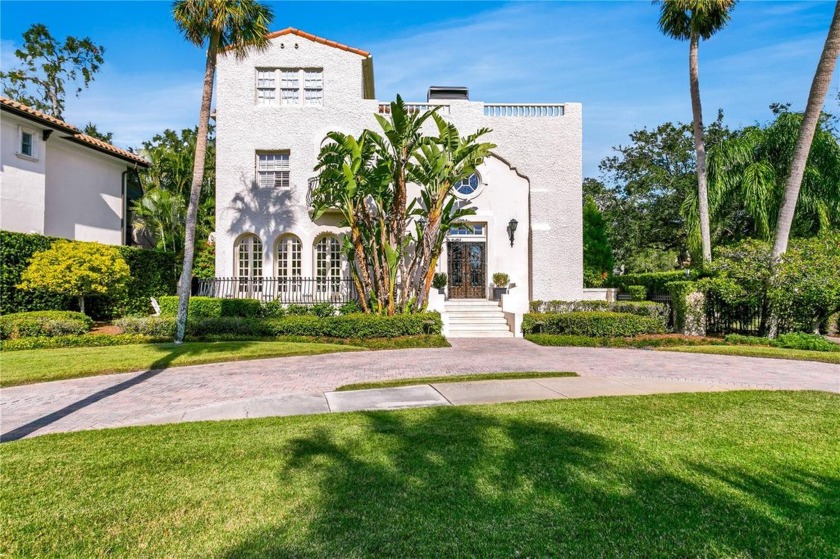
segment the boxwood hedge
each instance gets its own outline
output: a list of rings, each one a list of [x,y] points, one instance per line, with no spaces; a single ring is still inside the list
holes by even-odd
[[[46,337],[84,334],[89,331],[93,322],[89,317],[82,313],[69,311],[35,311],[29,312],[16,313],[0,316],[0,339],[10,339],[40,337]]]
[[[545,314],[531,313],[524,315],[522,329],[525,334],[538,333],[575,335],[597,337],[625,337],[646,334],[663,333],[665,329],[660,319],[626,313],[595,311],[585,311],[554,314]]]
[[[187,321],[187,335],[194,336],[233,335],[259,337],[284,336],[301,336],[343,338],[383,338],[427,334],[440,334],[442,327],[439,313],[423,313],[388,316],[357,314],[323,317],[307,315],[290,315],[279,318],[229,317],[209,318]],[[174,333],[174,318],[164,317],[149,317],[145,318],[125,318],[116,322],[127,334],[139,334],[157,337],[170,336]]]
[[[230,299],[194,296],[190,297],[188,309],[188,319],[195,319],[229,317],[258,317],[261,313],[261,303],[254,299]],[[179,296],[164,296],[157,299],[161,310],[161,316],[167,316],[172,317],[176,316],[179,299]]]

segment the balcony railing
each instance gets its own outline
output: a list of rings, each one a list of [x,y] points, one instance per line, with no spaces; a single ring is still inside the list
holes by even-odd
[[[564,105],[560,104],[484,104],[484,115],[494,117],[558,117],[564,115]]]
[[[437,113],[441,115],[450,115],[450,106],[445,104],[425,103],[418,102],[416,103],[405,103],[406,110],[410,113],[419,113],[431,110],[437,107],[438,109]],[[381,114],[390,114],[391,110],[390,103],[380,103],[377,111]]]
[[[342,304],[353,301],[358,301],[358,295],[355,284],[351,279],[341,278],[319,278],[305,277],[283,278],[271,277],[259,278],[217,277],[219,278],[199,279],[194,294],[198,296],[225,298],[256,299],[263,301],[277,301],[284,304],[299,304],[306,305],[320,303]]]

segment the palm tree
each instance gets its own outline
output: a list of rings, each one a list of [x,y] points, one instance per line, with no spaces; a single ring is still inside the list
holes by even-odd
[[[195,238],[197,215],[204,174],[211,102],[217,55],[233,53],[237,58],[244,58],[251,49],[264,49],[267,45],[268,26],[273,16],[271,9],[255,0],[177,0],[173,5],[173,15],[177,25],[187,40],[198,46],[203,46],[207,42],[207,54],[193,168],[193,175],[186,219],[183,266],[179,284],[179,301],[175,342],[180,343],[184,338],[190,292],[195,245]]]
[[[705,146],[699,84],[698,51],[700,39],[707,40],[728,23],[731,11],[737,0],[655,0],[660,6],[659,28],[666,35],[676,40],[689,40],[689,67],[695,149],[697,155],[696,168],[698,183],[698,191],[701,237],[703,258],[705,262],[711,261],[711,242]]]
[[[786,251],[799,193],[816,129],[820,119],[822,109],[840,51],[840,1],[838,1],[819,63],[813,80],[795,148],[792,162],[786,182],[781,204],[772,254],[773,262],[777,261]]]

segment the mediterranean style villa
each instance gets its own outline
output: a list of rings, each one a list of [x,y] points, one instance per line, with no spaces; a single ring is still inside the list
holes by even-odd
[[[83,133],[75,126],[16,101],[0,96],[0,129],[0,229],[25,233],[35,233],[83,241],[94,241],[111,245],[133,244],[131,221],[128,215],[132,198],[141,195],[134,173],[149,166],[148,161],[140,156]]]
[[[375,98],[372,56],[367,52],[290,28],[271,34],[268,48],[239,60],[232,56],[219,58],[217,74],[216,136],[217,207],[215,240],[217,277],[232,278],[232,289],[291,302],[342,301],[342,292],[353,287],[342,254],[342,229],[339,216],[328,214],[313,222],[308,196],[318,182],[314,168],[327,132],[334,131],[358,135],[364,128],[379,129],[374,114],[387,114],[390,104]],[[409,104],[414,111],[434,106],[465,135],[484,127],[493,129],[486,139],[497,145],[491,157],[456,187],[458,197],[470,201],[477,213],[463,226],[451,228],[438,269],[449,276],[446,308],[455,317],[465,309],[502,311],[492,300],[492,273],[507,272],[512,286],[507,300],[523,302],[538,299],[583,299],[581,190],[582,178],[582,109],[579,103],[533,104],[487,103],[470,100],[466,87],[430,87],[426,101]],[[217,284],[213,294],[236,297]]]

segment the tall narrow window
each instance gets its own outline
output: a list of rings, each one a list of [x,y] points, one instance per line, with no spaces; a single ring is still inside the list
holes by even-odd
[[[33,135],[31,132],[20,130],[20,149],[19,153],[26,156],[30,157],[34,157],[34,140]]]
[[[304,70],[304,103],[308,106],[315,106],[323,104],[323,72],[320,70]]]
[[[279,279],[279,288],[281,292],[295,292],[300,290],[302,282],[299,281],[302,275],[301,256],[301,242],[299,238],[293,235],[283,235],[280,240],[277,247],[277,276]]]
[[[300,70],[281,70],[281,105],[300,105]]]
[[[290,188],[290,155],[287,153],[276,153],[262,153],[257,155],[257,167],[258,183],[260,187],[286,189]]]
[[[259,104],[266,104],[271,105],[276,104],[276,70],[260,70],[257,74],[257,100]]]
[[[337,294],[340,290],[341,270],[341,246],[339,242],[335,237],[329,236],[325,236],[316,243],[315,250],[316,277],[317,291],[321,293]]]
[[[236,249],[236,275],[238,279],[238,292],[240,297],[251,297],[253,294],[262,292],[263,263],[262,254],[262,244],[259,238],[254,235],[249,235],[242,238],[238,243]]]

